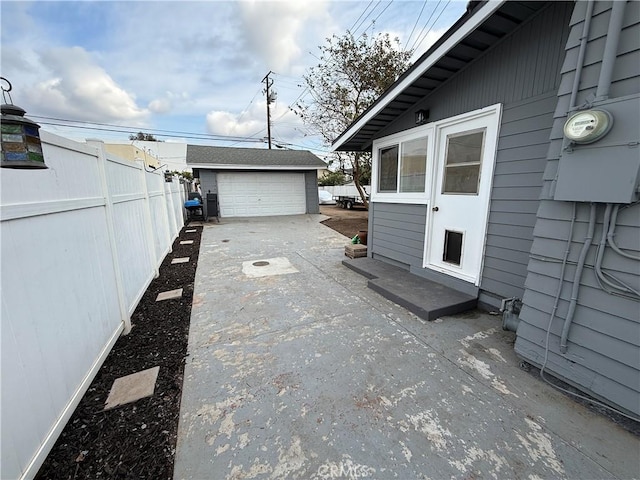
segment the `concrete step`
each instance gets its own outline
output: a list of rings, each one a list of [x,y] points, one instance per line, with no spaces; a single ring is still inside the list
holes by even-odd
[[[476,308],[477,304],[477,297],[463,293],[448,287],[410,273],[403,269],[372,258],[359,258],[357,259],[347,259],[342,262],[345,266],[369,279],[368,287],[379,293],[384,297],[405,308],[425,320],[432,321],[442,316],[460,313]]]

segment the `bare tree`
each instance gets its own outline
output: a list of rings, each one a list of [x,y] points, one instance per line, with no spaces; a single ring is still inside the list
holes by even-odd
[[[319,47],[321,53],[318,64],[310,68],[303,77],[306,86],[311,94],[311,100],[302,100],[291,108],[303,120],[313,133],[320,135],[328,146],[356,119],[408,68],[412,51],[401,51],[397,37],[392,41],[388,34],[381,34],[371,40],[365,33],[357,39],[348,31],[342,37],[334,36],[328,39],[326,45]],[[371,166],[371,155],[367,152],[335,152],[336,159],[341,165],[350,164],[353,178],[364,204],[368,207],[368,202],[360,180],[370,178]]]

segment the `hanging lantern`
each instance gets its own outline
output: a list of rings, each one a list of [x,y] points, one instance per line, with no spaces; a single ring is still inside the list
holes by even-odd
[[[0,108],[1,116],[0,128],[1,132],[1,167],[5,168],[38,169],[46,169],[39,132],[40,125],[23,116],[27,113],[21,108],[11,103],[4,103]],[[9,87],[2,86],[3,100],[6,102],[6,94],[10,98],[11,85],[5,78],[0,77],[2,81],[7,83]]]

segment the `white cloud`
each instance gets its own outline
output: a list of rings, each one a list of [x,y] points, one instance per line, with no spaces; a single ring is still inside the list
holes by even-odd
[[[449,28],[441,28],[443,29],[432,30],[428,32],[425,38],[421,41],[420,45],[417,45],[411,60],[412,62],[416,60],[428,50]]]
[[[252,119],[242,120],[239,115],[230,112],[218,111],[212,111],[207,114],[206,119],[208,133],[231,136],[247,136],[255,134],[261,127],[260,122]]]
[[[176,105],[180,106],[180,104],[189,100],[189,96],[187,92],[177,93],[167,91],[163,97],[155,99],[148,103],[148,108],[152,113],[163,114],[168,113],[173,110]]]
[[[307,144],[313,136],[304,137],[304,128],[299,119],[287,111],[287,106],[304,92],[296,86],[308,67],[316,61],[308,52],[316,54],[326,38],[352,27],[367,5],[364,1],[311,0],[246,1],[118,2],[7,2],[2,8],[2,72],[14,85],[13,100],[30,113],[82,120],[129,125],[142,129],[154,127],[189,132],[207,131],[224,135],[242,136],[247,135],[266,136],[266,115],[261,80],[269,70],[276,71],[274,89],[279,95],[278,102],[272,106],[273,136],[280,141]],[[356,31],[392,32],[401,38],[414,28],[422,2],[394,2],[381,18],[376,19],[385,7],[381,6]],[[429,33],[421,46],[421,53],[442,33],[444,29]],[[244,115],[240,112],[257,92],[256,100]],[[369,23],[376,17],[375,28]]]
[[[240,3],[242,19],[244,26],[244,30],[250,49],[258,53],[267,67],[280,73],[290,73],[292,64],[305,53],[299,46],[310,47],[309,43],[315,46],[316,41],[322,39],[326,32],[321,31],[323,25],[327,25],[331,20],[327,11],[327,1],[305,1],[295,0],[291,1],[263,2],[254,0]],[[313,41],[306,43],[304,37]]]
[[[209,133],[230,136],[253,136],[255,138],[267,137],[266,116],[266,101],[254,103],[248,110],[238,114],[227,111],[216,110],[208,113],[206,117],[207,129]],[[286,104],[279,102],[271,106],[272,138],[279,141],[284,142],[300,140],[305,135],[301,131],[304,127],[302,121],[290,110]]]
[[[69,48],[55,48],[44,51],[39,57],[39,62],[43,72],[40,81],[24,92],[29,104],[37,106],[38,111],[78,119],[106,122],[119,121],[140,124],[147,118],[149,112],[136,104],[135,97],[120,87],[104,69],[97,65],[86,51],[78,46]]]

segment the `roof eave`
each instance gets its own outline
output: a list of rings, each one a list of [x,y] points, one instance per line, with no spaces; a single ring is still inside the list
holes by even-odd
[[[187,162],[187,165],[192,168],[205,169],[228,170],[273,170],[277,171],[290,170],[317,170],[321,168],[326,168],[326,165],[267,165],[245,164],[224,164],[202,163],[191,163]]]
[[[363,127],[414,82],[418,79],[448,52],[495,13],[507,0],[489,0],[484,4],[478,7],[465,19],[461,25],[451,27],[456,30],[441,43],[435,45],[429,50],[376,101],[337,138],[332,144],[332,151],[353,151],[352,147],[342,150],[340,147],[350,142],[359,131]],[[371,144],[370,140],[367,145]]]

